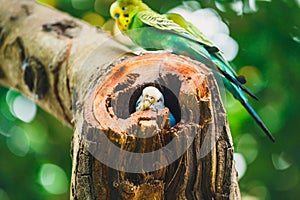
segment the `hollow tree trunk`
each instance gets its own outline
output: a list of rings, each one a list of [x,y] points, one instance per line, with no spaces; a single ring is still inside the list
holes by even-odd
[[[0,0],[0,84],[17,89],[24,94],[32,98],[44,109],[74,129],[72,148],[73,163],[70,199],[240,199],[237,177],[233,157],[233,147],[225,113],[215,80],[210,71],[202,64],[185,57],[174,55],[166,52],[146,53],[136,57],[127,49],[112,40],[109,35],[67,15],[27,0],[16,0],[8,1]],[[166,108],[157,112],[150,111],[134,112],[135,103],[144,87],[152,84],[160,89],[165,96]],[[169,112],[174,113],[177,123],[173,128],[169,126]]]

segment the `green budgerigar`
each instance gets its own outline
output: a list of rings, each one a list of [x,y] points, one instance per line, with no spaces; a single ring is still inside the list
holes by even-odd
[[[184,55],[201,62],[205,64],[213,70],[215,75],[222,79],[225,87],[245,108],[270,139],[273,143],[275,139],[251,106],[245,94],[246,93],[253,98],[258,99],[244,86],[245,80],[242,76],[238,76],[223,56],[219,49],[212,44],[197,28],[178,14],[168,14],[162,15],[154,11],[140,0],[118,0],[111,5],[110,12],[111,16],[116,20],[119,29],[128,36],[136,44],[147,50],[168,50],[179,55]]]

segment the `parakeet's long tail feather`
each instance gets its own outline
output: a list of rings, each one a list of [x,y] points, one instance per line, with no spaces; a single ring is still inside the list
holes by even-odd
[[[231,82],[238,86],[246,93],[254,99],[257,100],[259,99],[251,92],[237,79],[236,79],[226,72],[219,68],[218,68],[220,73],[224,76]]]
[[[255,111],[247,100],[244,100],[240,101],[244,107],[253,118],[256,122],[261,128],[269,138],[272,142],[275,142],[275,139],[270,132],[263,122]]]
[[[198,45],[194,46],[190,45],[190,49],[194,50],[197,54],[196,56],[190,56],[193,54],[189,55],[189,56],[196,60],[201,61],[206,64],[206,65],[212,69],[214,69],[219,73],[222,75],[233,84],[237,86],[246,93],[253,98],[253,99],[258,100],[258,98],[244,86],[242,82],[241,82],[228,62],[226,62],[224,58],[218,53],[211,55],[209,55],[204,47]]]

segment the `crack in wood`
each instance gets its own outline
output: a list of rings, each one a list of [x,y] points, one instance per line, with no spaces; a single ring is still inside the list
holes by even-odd
[[[23,61],[22,70],[23,68],[24,74],[24,78],[23,76],[26,85],[27,85],[31,93],[32,92],[34,91],[34,87],[35,73],[33,69],[29,64],[27,61]]]
[[[105,104],[106,110],[109,114],[112,119],[114,116],[112,109],[111,101],[112,99],[111,95],[107,95],[107,97],[105,101]]]
[[[22,4],[21,7],[26,16],[30,16],[33,12],[33,10],[32,6],[26,4]]]
[[[63,100],[67,99],[71,101],[70,94],[71,94],[70,85],[69,87],[68,68],[68,58],[71,50],[72,44],[71,40],[68,45],[64,48],[62,50],[57,56],[55,60],[56,65],[53,65],[51,71],[53,75],[53,88],[55,96],[61,108],[64,117],[67,122],[71,123],[71,119],[69,118],[72,116],[68,116],[68,110],[72,108],[72,106],[67,108],[65,108]],[[68,98],[65,97],[67,96],[61,97],[61,95],[67,95],[65,94],[61,94],[59,91],[58,85],[63,84],[66,89],[66,92],[68,96]],[[61,73],[66,75],[65,76],[65,80],[61,80],[60,77]],[[63,73],[63,65],[65,62],[65,70]],[[73,105],[70,101],[69,105]],[[62,83],[60,81],[63,81]]]
[[[73,38],[77,36],[79,32],[80,28],[80,26],[74,21],[65,19],[57,22],[44,24],[42,26],[42,30],[45,32],[55,33],[57,37],[63,36],[69,38]]]
[[[1,25],[0,28],[0,49],[2,47],[6,38],[8,34],[8,31],[4,31],[4,29]]]
[[[9,18],[10,21],[14,22],[18,20],[23,17],[27,17],[31,15],[33,13],[33,9],[32,5],[26,4],[22,4],[15,10],[17,10],[16,14],[11,15]],[[21,10],[18,10],[19,9]]]
[[[19,37],[17,37],[12,43],[8,44],[4,47],[4,56],[9,59],[13,59],[20,62],[22,64],[26,57],[26,51],[24,46],[23,43],[22,39]],[[3,33],[3,35],[5,35],[7,34]],[[3,37],[5,38],[7,36]]]
[[[4,70],[2,69],[2,65],[0,63],[0,79],[4,79],[6,76]]]
[[[49,81],[47,73],[44,66],[36,57],[31,56],[26,59],[25,59],[22,67],[24,67],[24,80],[25,82],[28,86],[31,92],[32,92],[36,95],[38,99],[43,99],[47,93],[50,87],[49,85]]]

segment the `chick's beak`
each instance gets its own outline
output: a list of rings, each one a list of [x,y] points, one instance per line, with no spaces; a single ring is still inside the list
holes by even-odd
[[[149,99],[145,99],[143,105],[143,110],[147,110],[150,109],[151,103]]]

